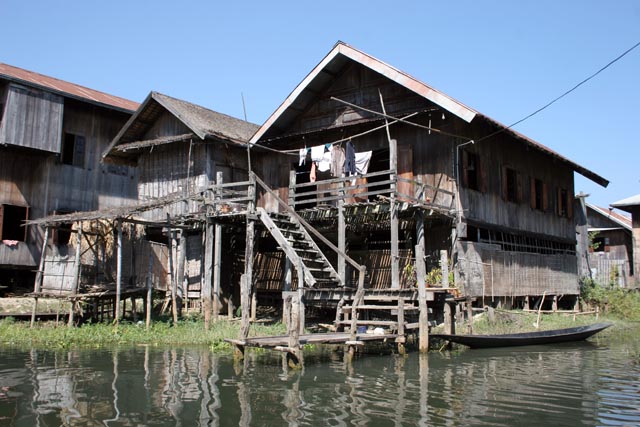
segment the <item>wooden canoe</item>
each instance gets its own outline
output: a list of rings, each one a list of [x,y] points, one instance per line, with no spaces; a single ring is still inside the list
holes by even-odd
[[[432,334],[431,337],[438,338],[468,346],[472,348],[485,348],[551,344],[584,340],[601,331],[611,326],[613,323],[599,323],[590,325],[571,328],[541,331],[522,333],[495,335],[461,335],[439,334]]]

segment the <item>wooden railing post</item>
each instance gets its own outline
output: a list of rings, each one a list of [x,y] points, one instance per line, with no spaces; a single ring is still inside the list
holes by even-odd
[[[295,168],[294,170],[290,170],[289,179],[288,201],[288,206],[294,209],[295,209],[295,196],[296,180],[297,180]]]

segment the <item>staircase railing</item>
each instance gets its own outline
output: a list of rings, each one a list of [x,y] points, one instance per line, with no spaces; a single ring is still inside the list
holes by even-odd
[[[257,184],[274,198],[277,202],[282,207],[309,232],[312,234],[338,255],[344,258],[346,262],[356,269],[359,273],[358,280],[358,287],[356,293],[356,298],[359,293],[364,293],[364,283],[366,271],[366,267],[359,264],[336,246],[306,221],[291,207],[283,200],[279,196],[279,195],[268,186],[256,175],[253,172],[252,174]]]

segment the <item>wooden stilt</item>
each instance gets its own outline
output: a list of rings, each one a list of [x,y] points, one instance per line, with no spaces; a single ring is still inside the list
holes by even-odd
[[[292,265],[290,259],[287,257],[285,257],[284,273],[283,284],[283,311],[282,309],[283,323],[288,325],[290,314],[290,296],[287,304],[287,292],[291,292],[292,282]]]
[[[180,233],[177,267],[177,276],[176,280],[177,284],[177,293],[176,300],[178,316],[182,316],[182,308],[187,298],[185,284],[184,284],[186,276],[185,273],[185,267],[187,247],[187,236],[183,229]]]
[[[473,320],[474,322],[473,315],[473,310],[472,301],[471,297],[467,297],[466,300],[466,307],[468,323],[468,334],[472,334],[473,332]]]
[[[50,226],[46,226],[44,232],[41,252],[41,256],[38,269],[35,280],[34,285],[34,292],[36,295],[34,299],[34,304],[32,312],[30,327],[33,328],[35,321],[37,311],[38,301],[38,295],[41,291],[44,277],[45,259]]]
[[[78,229],[76,235],[76,249],[74,263],[74,271],[72,287],[72,294],[74,298],[72,298],[68,324],[69,327],[73,326],[74,322],[74,317],[77,307],[76,308],[77,300],[75,297],[77,295],[79,286],[81,261],[81,250],[82,228],[82,222],[77,222]]]
[[[217,320],[219,315],[222,304],[221,301],[221,275],[222,243],[222,225],[218,223],[215,224],[214,249],[214,254],[213,287],[213,316],[214,320]]]
[[[445,334],[455,334],[455,303],[452,299],[445,302],[444,309],[444,314]]]
[[[406,337],[405,336],[405,325],[404,306],[405,302],[404,298],[398,298],[398,312],[397,316],[398,326],[397,332],[398,336],[396,340],[398,351],[399,354],[403,355],[406,353],[405,348]]]
[[[117,237],[116,248],[117,252],[116,257],[116,291],[114,313],[114,322],[118,325],[120,318],[120,300],[121,296],[122,276],[122,221],[118,219],[117,222]]]
[[[418,291],[419,315],[419,352],[428,352],[429,340],[428,308],[427,301],[427,293],[425,281],[426,279],[426,267],[424,261],[424,250],[422,245],[419,244],[415,246],[416,260],[416,271]]]
[[[441,279],[441,286],[446,289],[449,285],[449,278],[448,259],[448,255],[446,250],[440,250],[440,257]]]
[[[254,202],[255,192],[255,175],[250,173],[250,184],[248,189],[249,199],[247,210],[247,218],[245,248],[245,270],[244,277],[241,281],[241,310],[242,314],[241,333],[241,339],[247,339],[250,325],[250,315],[251,295],[253,280],[253,267],[254,249],[255,227],[255,206]]]
[[[204,271],[204,279],[201,293],[202,301],[202,309],[203,313],[205,330],[209,331],[212,311],[212,280],[213,266],[214,226],[209,218],[207,219],[205,232]]]
[[[174,324],[178,322],[177,303],[177,288],[175,275],[174,256],[174,233],[171,227],[171,220],[169,214],[167,214],[167,236],[168,258],[170,282],[170,294],[172,310],[172,316]],[[165,300],[165,308],[167,302]],[[162,311],[164,312],[164,306]]]
[[[145,313],[146,329],[148,330],[151,325],[152,303],[152,297],[153,285],[152,281],[153,261],[153,257],[151,254],[149,257],[149,263],[148,272],[146,280],[147,289],[146,300],[146,308]]]

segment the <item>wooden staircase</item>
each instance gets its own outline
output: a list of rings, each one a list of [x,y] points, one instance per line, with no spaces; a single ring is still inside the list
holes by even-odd
[[[316,289],[333,289],[344,286],[339,275],[303,226],[288,213],[268,213],[262,208],[257,208],[258,214],[262,222],[296,269],[304,278],[305,286]]]
[[[355,309],[357,316],[355,323],[356,328],[364,327],[368,329],[378,327],[396,332],[400,336],[404,336],[407,329],[414,329],[417,324],[407,322],[407,317],[411,314],[417,315],[419,311],[419,307],[415,304],[415,299],[407,298],[403,295],[399,294],[394,295],[391,293],[382,295],[375,293],[365,293],[359,304],[353,300],[339,304],[336,315],[335,325],[339,330],[345,327],[351,328],[354,325],[352,317]]]

